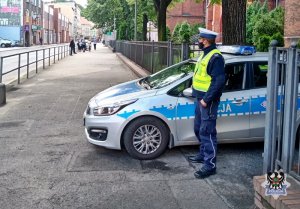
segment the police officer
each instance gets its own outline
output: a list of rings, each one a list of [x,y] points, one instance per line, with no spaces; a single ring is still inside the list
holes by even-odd
[[[197,171],[194,174],[196,178],[205,178],[216,173],[217,132],[216,129],[216,123],[218,107],[222,93],[222,90],[225,84],[224,61],[220,51],[216,47],[215,40],[217,33],[203,28],[199,28],[200,32],[199,43],[199,48],[202,49],[200,56],[195,67],[192,86],[193,88],[193,95],[196,99],[194,131],[200,143],[200,149],[197,155],[188,157],[189,161],[197,163],[203,163],[203,166]]]

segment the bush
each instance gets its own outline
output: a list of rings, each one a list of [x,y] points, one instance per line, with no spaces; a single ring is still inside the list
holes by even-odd
[[[271,37],[271,42],[273,40],[277,40],[278,41],[278,45],[276,46],[281,47],[285,46],[284,45],[284,38],[282,34],[278,32],[276,33],[272,36]]]
[[[185,42],[188,43],[190,39],[191,33],[191,29],[190,25],[186,22],[182,23],[182,24],[179,31],[180,40],[181,42]]]
[[[273,19],[268,15],[263,15],[256,23],[253,30],[253,41],[255,45],[258,45],[259,39],[263,36],[267,36],[272,37],[274,33],[279,33],[283,34],[282,31],[282,29],[278,22]]]
[[[267,52],[268,50],[271,39],[271,37],[267,35],[265,35],[261,36],[258,40],[257,45],[257,50],[263,52]]]
[[[266,0],[263,5],[258,1],[256,1],[249,5],[247,9],[246,36],[246,43],[256,45],[258,50],[262,49],[266,51],[265,42],[268,38],[277,40],[280,46],[284,45],[283,35],[284,23],[284,10],[282,7],[278,7],[273,10],[269,12],[267,7]]]
[[[173,31],[172,37],[172,41],[175,43],[180,43],[180,39],[179,32],[181,25],[180,23],[177,23]]]

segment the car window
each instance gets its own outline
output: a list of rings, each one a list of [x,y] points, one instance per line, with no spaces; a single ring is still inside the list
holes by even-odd
[[[225,67],[225,73],[226,81],[224,89],[225,92],[232,91],[236,91],[241,90],[243,89],[244,77],[245,63],[235,63],[233,64],[226,64]]]
[[[190,87],[191,87],[192,83],[192,78],[189,79],[178,85],[172,89],[168,92],[168,95],[174,96],[178,96],[181,95],[181,94],[183,91],[184,90]]]
[[[149,84],[151,88],[156,88],[156,89],[164,87],[171,84],[188,75],[194,71],[195,66],[195,62],[185,62],[187,63],[183,63],[172,66],[164,70],[154,74],[150,76],[145,79],[145,82]]]
[[[267,86],[267,74],[268,66],[267,62],[254,62],[253,64],[254,82],[254,87],[258,88],[262,88]]]

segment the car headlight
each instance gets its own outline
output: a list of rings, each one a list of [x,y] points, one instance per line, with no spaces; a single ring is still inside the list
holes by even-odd
[[[111,104],[103,105],[104,106],[99,106],[93,109],[93,114],[96,116],[103,116],[112,115],[116,113],[128,105],[133,103],[137,101],[137,99],[132,99],[134,100],[128,100]]]

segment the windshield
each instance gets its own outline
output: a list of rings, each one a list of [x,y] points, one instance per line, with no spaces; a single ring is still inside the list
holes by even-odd
[[[186,76],[190,73],[194,71],[195,66],[195,62],[191,61],[189,62],[181,63],[170,67],[163,70],[148,77],[147,77],[141,81],[141,84],[145,86],[145,85],[148,86],[148,89],[152,88],[156,88],[156,89],[164,87],[173,83],[179,79],[180,79]]]

